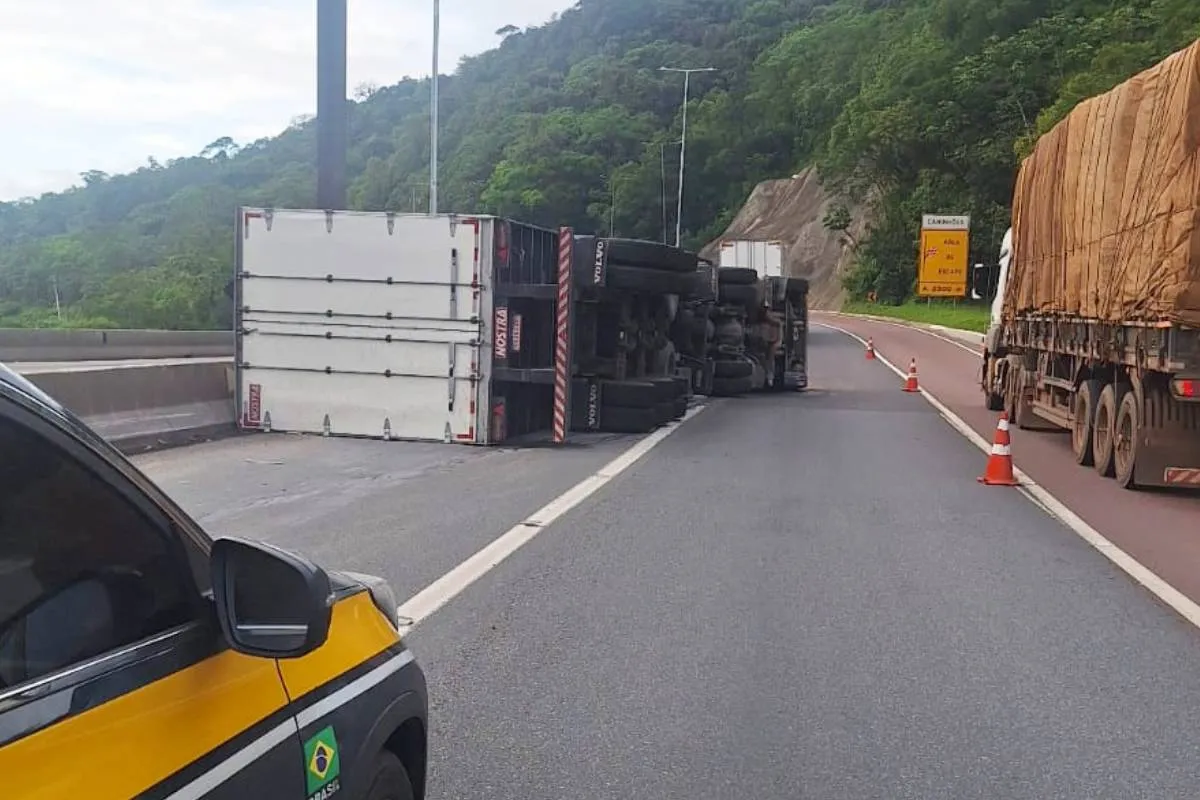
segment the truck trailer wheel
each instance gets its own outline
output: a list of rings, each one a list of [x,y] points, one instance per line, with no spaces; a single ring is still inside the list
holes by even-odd
[[[714,378],[712,392],[714,396],[736,396],[748,393],[753,389],[753,382],[750,376],[739,378]]]
[[[600,424],[600,431],[620,433],[648,433],[659,426],[658,410],[654,407],[646,408],[628,408],[616,406],[605,406],[601,409]]]
[[[1072,446],[1075,459],[1080,466],[1094,466],[1094,419],[1102,388],[1102,381],[1093,379],[1085,381],[1077,389],[1074,400],[1072,432]]]
[[[1140,418],[1136,392],[1127,390],[1121,399],[1118,407],[1113,430],[1113,455],[1115,476],[1119,484],[1125,489],[1136,489],[1135,470],[1140,430]]]
[[[717,360],[714,364],[714,373],[715,377],[732,379],[749,377],[753,371],[753,366],[750,362],[743,359],[730,359],[728,360]]]
[[[608,263],[613,264],[621,264],[679,273],[694,273],[699,265],[698,257],[693,253],[667,245],[655,242],[614,238],[606,239]]]
[[[1099,474],[1105,477],[1111,477],[1115,474],[1114,441],[1114,432],[1118,407],[1117,388],[1112,384],[1107,384],[1100,393],[1093,422],[1093,443],[1094,467]]]
[[[724,284],[719,287],[719,299],[721,303],[737,306],[748,309],[755,307],[758,303],[759,299],[758,287],[754,285]]]
[[[758,273],[753,268],[737,267],[721,267],[718,271],[718,282],[722,288],[727,285],[753,285],[758,279]]]

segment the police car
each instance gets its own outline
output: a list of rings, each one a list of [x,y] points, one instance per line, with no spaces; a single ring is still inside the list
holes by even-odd
[[[369,576],[327,571],[292,553],[251,541],[210,538],[155,485],[69,412],[26,380],[0,365],[0,768],[7,797],[53,800],[149,798],[367,798],[371,800],[419,800],[425,796],[427,701],[425,677],[400,637],[395,598],[385,583]]]

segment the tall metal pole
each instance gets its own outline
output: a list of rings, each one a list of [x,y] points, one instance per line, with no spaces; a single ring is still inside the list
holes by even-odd
[[[659,70],[665,72],[683,72],[684,79],[681,142],[678,186],[675,246],[679,247],[681,243],[683,196],[685,165],[688,106],[690,75],[696,72],[715,72],[716,68],[682,68],[660,67]]]
[[[346,205],[347,94],[347,0],[317,0],[317,202],[319,207],[327,210],[344,209]]]
[[[689,84],[690,80],[690,72],[685,70],[682,111],[681,140],[679,162],[679,169],[677,197],[675,247],[679,248],[681,244],[682,214],[687,129]]]
[[[429,204],[429,215],[436,215],[438,211],[438,132],[439,124],[438,120],[439,104],[438,94],[439,74],[438,58],[440,42],[440,0],[433,0],[433,37],[432,56],[430,132]]]
[[[665,246],[667,242],[667,221],[666,200],[665,177],[665,143],[660,143],[660,201],[662,220],[662,242]]]

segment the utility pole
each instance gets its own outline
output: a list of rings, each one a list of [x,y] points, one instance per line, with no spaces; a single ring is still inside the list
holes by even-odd
[[[660,143],[660,204],[662,220],[662,244],[668,244],[668,227],[666,197],[665,172],[665,149],[668,144],[673,145],[679,145],[679,141],[665,143]]]
[[[682,73],[684,77],[683,99],[682,106],[682,122],[677,207],[675,246],[679,248],[681,241],[683,196],[685,163],[690,75],[694,73],[716,72],[716,68],[709,67],[701,68],[680,68],[660,66],[658,71]]]
[[[326,210],[344,209],[346,205],[347,96],[347,0],[317,0],[317,202],[319,207]]]
[[[439,106],[438,89],[440,22],[440,0],[433,0],[433,29],[430,126],[429,211],[430,216],[438,214],[438,131],[439,125],[438,118]]]

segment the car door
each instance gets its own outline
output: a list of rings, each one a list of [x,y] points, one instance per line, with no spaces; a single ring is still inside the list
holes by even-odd
[[[188,536],[171,507],[140,487],[120,464],[72,433],[69,422],[29,396],[0,381],[0,768],[7,796],[39,799],[86,798],[304,797],[305,783],[300,742],[275,660],[238,654],[226,646],[208,599],[201,594],[207,557],[198,539]]]

